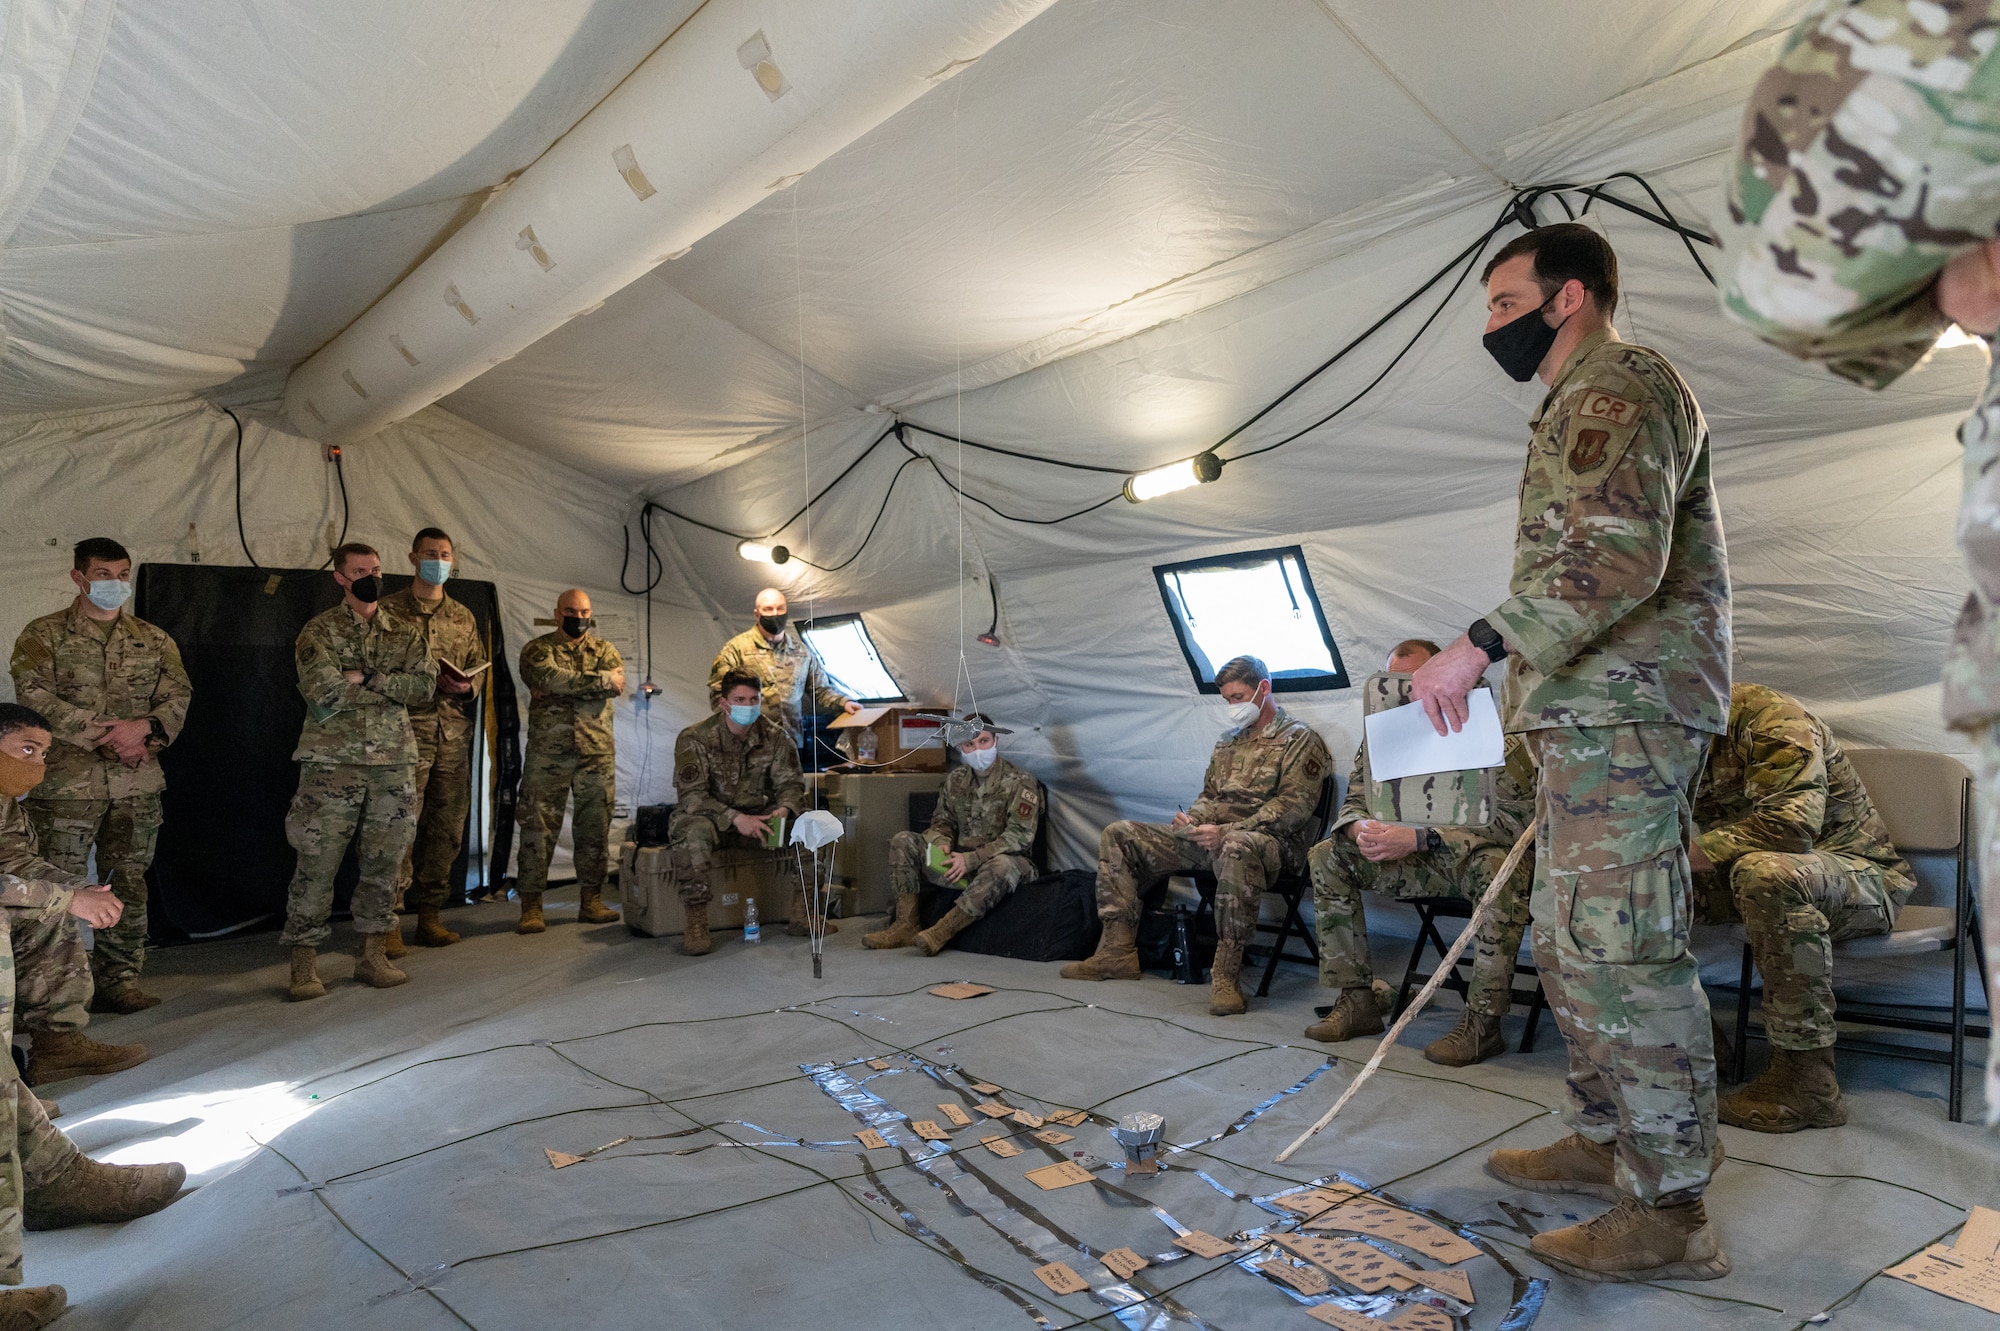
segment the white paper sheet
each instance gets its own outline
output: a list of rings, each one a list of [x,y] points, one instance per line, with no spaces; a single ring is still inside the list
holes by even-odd
[[[1385,781],[1413,775],[1503,766],[1505,759],[1504,738],[1491,689],[1479,687],[1468,696],[1468,717],[1460,732],[1439,737],[1421,706],[1412,704],[1369,715],[1364,723],[1372,779]]]

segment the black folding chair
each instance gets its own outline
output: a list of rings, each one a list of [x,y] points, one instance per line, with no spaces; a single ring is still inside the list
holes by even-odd
[[[1277,935],[1273,943],[1256,942],[1245,948],[1246,956],[1265,955],[1265,966],[1255,995],[1266,998],[1279,961],[1289,961],[1311,967],[1317,975],[1320,955],[1314,931],[1304,923],[1300,904],[1311,889],[1308,871],[1302,866],[1297,873],[1281,873],[1265,890],[1282,898],[1286,908],[1280,923],[1273,924],[1258,918],[1255,931]],[[1307,845],[1315,844],[1327,836],[1327,826],[1332,818],[1338,781],[1331,775],[1325,778],[1311,819],[1314,833]],[[1198,871],[1190,874],[1201,896],[1201,912],[1212,914],[1217,881],[1211,871]],[[1308,953],[1304,955],[1287,950],[1293,937],[1304,943]]]
[[[1448,945],[1436,923],[1438,918],[1471,920],[1475,904],[1453,897],[1415,898],[1407,903],[1415,908],[1419,916],[1420,927],[1402,982],[1395,1009],[1399,1015],[1408,1002],[1411,992],[1429,981],[1432,973],[1417,970],[1427,948],[1434,949],[1441,960],[1448,950]],[[1537,969],[1516,957],[1514,969],[1515,976],[1526,975],[1534,979],[1532,992],[1525,992],[1510,986],[1510,1002],[1529,1004],[1528,1019],[1518,1048],[1521,1053],[1531,1052],[1537,1035],[1540,1019],[1546,1008],[1546,1000]],[[1469,979],[1460,971],[1472,964],[1469,947],[1441,986],[1465,997],[1469,992]]]

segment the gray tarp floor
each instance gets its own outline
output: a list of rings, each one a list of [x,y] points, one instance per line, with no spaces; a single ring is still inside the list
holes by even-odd
[[[1708,1196],[1735,1270],[1715,1283],[1591,1286],[1548,1271],[1525,1254],[1526,1234],[1602,1210],[1594,1201],[1513,1193],[1480,1170],[1492,1144],[1539,1146],[1559,1136],[1560,1040],[1546,1025],[1536,1052],[1453,1073],[1400,1049],[1334,1128],[1281,1167],[1271,1157],[1333,1100],[1373,1041],[1326,1050],[1299,1038],[1319,992],[1304,967],[1289,966],[1246,1018],[1208,1017],[1205,986],[1061,982],[1055,967],[957,954],[866,953],[855,921],[828,942],[824,981],[813,981],[806,944],[773,928],[758,948],[729,937],[701,960],[616,926],[580,927],[560,905],[547,935],[515,937],[510,906],[484,905],[450,913],[467,942],[440,952],[412,949],[410,985],[382,993],[352,983],[348,959],[328,960],[329,997],[306,1005],[283,1002],[279,951],[271,934],[157,952],[148,979],[168,1000],[149,1014],[100,1020],[96,1034],[151,1043],[154,1060],[113,1078],[56,1085],[70,1134],[101,1159],[186,1161],[192,1190],[164,1213],[127,1225],[28,1235],[27,1278],[72,1291],[65,1331],[99,1328],[778,1328],[1307,1327],[1322,1325],[1275,1281],[1227,1261],[1180,1254],[1167,1220],[1222,1236],[1282,1220],[1251,1200],[1339,1173],[1466,1227],[1488,1250],[1466,1262],[1478,1302],[1459,1327],[1521,1326],[1540,1296],[1536,1327],[1785,1328],[1831,1308],[1833,1327],[1992,1327],[1994,1317],[1875,1273],[1954,1230],[1966,1205],[2000,1202],[2000,1151],[1984,1128],[1945,1122],[1942,1067],[1843,1055],[1852,1124],[1783,1138],[1723,1130],[1729,1158]],[[1122,1161],[1099,1116],[1053,1147],[1016,1131],[1022,1154],[1002,1159],[979,1144],[986,1120],[951,1133],[956,1152],[918,1167],[903,1149],[861,1150],[854,1107],[938,1120],[946,1102],[973,1111],[975,1080],[1000,1085],[1000,1101],[1033,1111],[1163,1112],[1174,1143],[1206,1141],[1148,1180],[1100,1167],[1095,1184],[1042,1192],[1023,1173],[1077,1154]],[[1152,1296],[1120,1319],[1090,1294],[1056,1297],[1031,1272],[1061,1255],[1109,1299]],[[1094,1257],[1123,1245],[1155,1260],[1121,1292]],[[1455,1020],[1459,1000],[1446,994],[1411,1033],[1417,1049]],[[927,986],[963,977],[997,990],[962,1002],[928,995]],[[579,1154],[630,1137],[575,1166],[554,1170],[545,1149]],[[1387,937],[1377,964],[1399,963],[1407,945]],[[817,1081],[801,1067],[840,1065]]]

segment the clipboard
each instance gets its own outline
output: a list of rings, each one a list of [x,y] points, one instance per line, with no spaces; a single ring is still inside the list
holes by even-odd
[[[1371,819],[1409,826],[1481,827],[1493,822],[1497,811],[1496,773],[1501,769],[1477,769],[1416,775],[1383,782],[1374,780],[1365,744],[1362,751],[1362,775],[1367,784],[1366,802]],[[1410,674],[1377,671],[1362,682],[1364,717],[1410,703]]]

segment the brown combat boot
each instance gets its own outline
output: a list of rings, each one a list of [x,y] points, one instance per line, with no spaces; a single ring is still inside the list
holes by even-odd
[[[1505,1052],[1505,1041],[1501,1038],[1501,1018],[1466,1009],[1454,1029],[1426,1047],[1422,1054],[1428,1061],[1445,1066],[1458,1067],[1473,1065]]]
[[[1059,972],[1062,978],[1078,980],[1140,979],[1141,972],[1133,923],[1108,919],[1103,922],[1100,940],[1092,957],[1064,965]]]
[[[1723,1123],[1763,1133],[1789,1133],[1806,1129],[1838,1127],[1849,1121],[1836,1077],[1834,1049],[1789,1050],[1773,1047],[1768,1065],[1756,1079],[1720,1101],[1717,1114]]]
[[[617,911],[603,905],[601,887],[579,889],[578,923],[583,924],[600,924],[618,921],[621,917]]]
[[[316,949],[309,946],[294,946],[291,950],[291,975],[289,998],[295,1002],[323,997],[326,992],[324,985],[316,970]]]
[[[407,955],[408,949],[400,931],[400,920],[392,916],[392,929],[382,936],[384,940],[384,955],[392,960],[401,958]]]
[[[882,930],[865,934],[862,941],[866,949],[889,949],[905,947],[916,943],[918,936],[918,896],[914,893],[897,893],[891,923]]]
[[[954,904],[946,914],[929,929],[916,935],[916,943],[927,957],[934,957],[945,947],[948,942],[978,917],[972,916]]]
[[[1211,967],[1211,1000],[1209,1010],[1211,1015],[1239,1015],[1247,1012],[1247,1004],[1239,983],[1242,954],[1242,943],[1219,942]]]
[[[1651,1206],[1627,1195],[1612,1210],[1588,1222],[1534,1236],[1529,1250],[1548,1265],[1582,1279],[1601,1282],[1636,1282],[1680,1279],[1709,1281],[1729,1274],[1730,1264],[1700,1200],[1669,1206]]]
[[[1338,1000],[1325,1017],[1305,1029],[1304,1035],[1313,1040],[1331,1043],[1382,1033],[1384,1029],[1381,1007],[1372,986],[1344,988]]]
[[[40,1287],[18,1288],[0,1291],[0,1331],[36,1331],[51,1324],[68,1309],[66,1290],[60,1284]]]
[[[115,1045],[99,1042],[78,1031],[52,1032],[37,1031],[33,1033],[28,1060],[27,1085],[34,1086],[80,1075],[103,1075],[124,1070],[144,1062],[150,1057],[148,1050],[141,1044]]]
[[[109,1015],[129,1015],[156,1006],[161,1002],[160,998],[141,989],[136,978],[94,983],[93,994],[88,1009],[92,1014]]]
[[[807,936],[811,931],[811,923],[818,923],[824,935],[831,935],[839,932],[839,926],[822,915],[815,921],[811,919],[803,886],[795,886],[788,914],[788,920],[785,933],[789,936],[798,937]]]
[[[461,941],[461,936],[444,925],[439,907],[419,906],[418,921],[414,933],[414,940],[418,945],[428,947],[445,947]]]
[[[64,1171],[41,1187],[27,1189],[24,1204],[24,1223],[27,1230],[42,1231],[82,1224],[124,1222],[159,1211],[174,1200],[186,1180],[186,1170],[179,1162],[126,1167],[101,1163],[79,1154]]]
[[[546,928],[542,905],[543,893],[521,893],[520,898],[520,918],[514,932],[524,935],[544,933]]]
[[[694,904],[684,904],[684,931],[680,949],[685,955],[696,956],[709,954],[712,946],[708,918],[709,903],[705,901]]]
[[[385,942],[387,934],[364,934],[362,938],[353,977],[358,981],[378,989],[398,986],[408,982],[408,974],[394,966],[386,954]]]
[[[1517,1188],[1542,1193],[1578,1193],[1616,1202],[1620,1196],[1614,1181],[1615,1146],[1593,1142],[1577,1134],[1572,1134],[1547,1147],[1532,1150],[1497,1149],[1490,1153],[1486,1163],[1487,1173]]]

